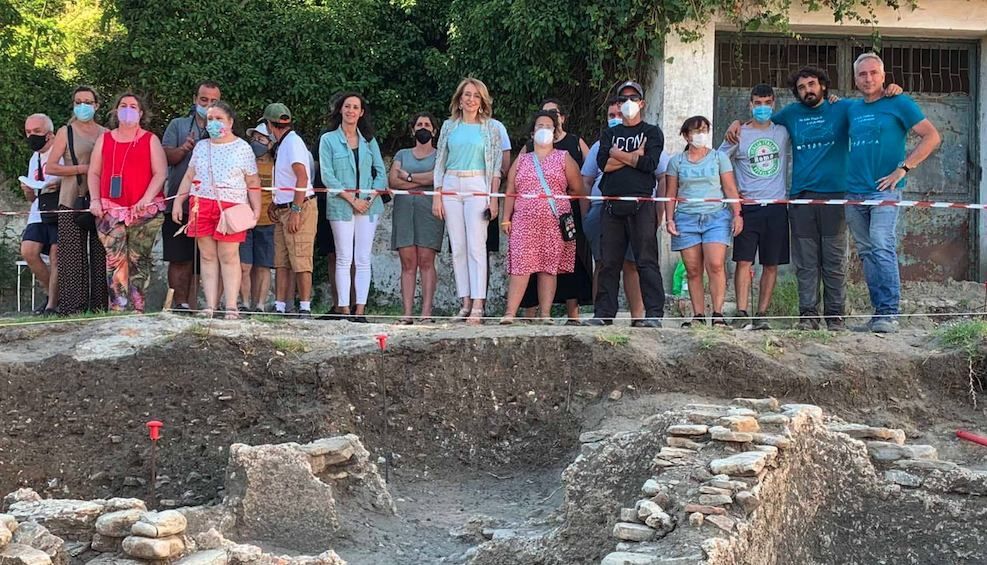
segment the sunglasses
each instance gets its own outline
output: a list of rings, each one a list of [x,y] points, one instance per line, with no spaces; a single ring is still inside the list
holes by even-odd
[[[642,96],[635,94],[630,95],[622,95],[617,98],[620,103],[628,101],[632,101],[637,102],[642,100]]]

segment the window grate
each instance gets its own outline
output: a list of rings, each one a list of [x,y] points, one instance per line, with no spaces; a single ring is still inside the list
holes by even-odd
[[[879,53],[884,61],[888,84],[892,82],[901,85],[906,92],[929,94],[971,94],[971,51],[969,47],[928,44],[903,45],[886,43]],[[866,50],[857,47],[852,50],[854,59]]]
[[[717,85],[728,87],[749,87],[763,83],[778,88],[787,88],[789,75],[803,67],[814,66],[825,70],[830,78],[832,90],[840,89],[840,49],[837,41],[830,39],[804,39],[747,36],[743,37],[724,35],[717,40]]]

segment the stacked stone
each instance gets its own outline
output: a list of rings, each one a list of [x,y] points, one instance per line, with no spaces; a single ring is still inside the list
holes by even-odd
[[[356,442],[352,441],[358,438],[353,435],[347,435],[316,440],[307,444],[299,446],[299,449],[309,456],[312,473],[317,475],[326,473],[330,479],[339,480],[348,478],[348,472],[343,467],[349,462],[356,452]]]
[[[186,544],[183,535],[187,526],[187,520],[181,513],[173,510],[142,513],[136,521],[131,524],[130,535],[122,539],[121,546],[125,554],[133,558],[152,561],[176,559],[186,552]]]
[[[23,536],[24,532],[18,537],[19,524],[14,516],[7,514],[0,514],[0,563],[7,565],[52,565],[52,559],[47,553],[22,542],[27,540],[17,539]],[[46,535],[48,532],[36,524],[32,523],[33,528],[40,528]]]

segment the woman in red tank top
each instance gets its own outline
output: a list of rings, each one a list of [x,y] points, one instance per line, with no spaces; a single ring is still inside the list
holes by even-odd
[[[160,213],[165,207],[162,191],[167,172],[167,162],[159,138],[141,127],[146,114],[144,101],[135,94],[126,93],[119,96],[114,107],[110,125],[116,127],[104,133],[95,144],[88,174],[88,182],[91,199],[90,211],[97,219],[97,231],[106,251],[106,264],[110,311],[132,310],[143,313],[145,307],[144,295],[149,285],[152,268],[151,251],[163,220]]]

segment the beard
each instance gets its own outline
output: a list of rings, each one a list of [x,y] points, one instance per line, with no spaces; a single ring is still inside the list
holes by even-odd
[[[813,92],[809,92],[802,96],[801,101],[804,105],[811,107],[818,105],[820,101],[828,98],[827,89],[822,89],[819,94]]]

